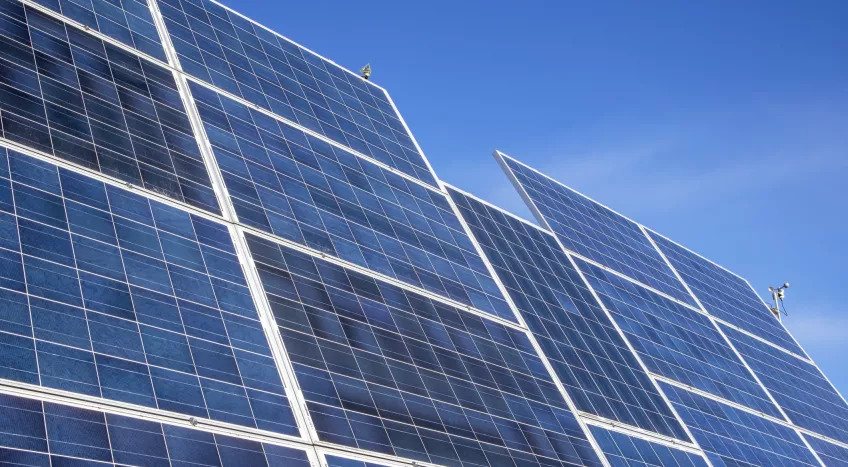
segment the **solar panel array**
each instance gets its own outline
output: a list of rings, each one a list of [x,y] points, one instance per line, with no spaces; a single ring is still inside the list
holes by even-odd
[[[753,333],[798,355],[805,356],[804,352],[787,331],[770,313],[761,299],[751,288],[745,280],[733,274],[672,242],[659,235],[652,235],[657,244],[709,313],[722,320]]]
[[[687,438],[680,424],[599,306],[551,235],[451,188],[450,193],[506,288],[528,326],[540,344],[579,410],[680,439]]]
[[[691,467],[706,467],[707,465],[704,459],[701,455],[649,441],[592,425],[591,430],[601,449],[609,461],[611,465],[618,467],[659,467],[668,466]]]
[[[3,138],[166,196],[220,214],[207,172],[171,72],[162,67],[59,21],[17,1],[7,0],[0,3],[0,27],[4,32],[0,46],[0,93],[3,103],[0,113]]]
[[[385,90],[211,0],[0,0],[0,464],[48,467],[121,466],[375,467],[400,465],[654,467],[848,465],[848,405],[745,280],[506,155],[496,157],[543,227],[536,226],[438,180]]]
[[[530,465],[600,465],[573,413],[568,408],[524,332],[486,319],[255,236],[248,236],[249,246],[294,367],[319,439],[357,448],[439,464],[458,465],[484,465],[514,462]]]
[[[585,273],[591,285],[635,347],[650,371],[775,417],[781,417],[780,412],[721,335],[708,317],[627,280],[584,261],[578,260],[580,267]]]

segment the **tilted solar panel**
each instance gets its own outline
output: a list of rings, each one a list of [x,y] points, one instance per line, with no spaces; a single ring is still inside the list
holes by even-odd
[[[37,3],[105,35],[162,61],[167,61],[161,40],[153,20],[147,0],[33,0]]]
[[[663,383],[663,389],[713,465],[728,466],[780,466],[795,467],[820,465],[812,453],[804,444],[798,433],[793,429],[758,416],[667,384]]]
[[[848,404],[814,364],[795,357],[728,327],[724,327],[725,332],[781,407],[795,424],[834,439],[848,443]]]
[[[433,186],[437,186],[436,179],[408,133],[385,92],[380,88],[353,75],[349,72],[209,0],[160,0],[159,4],[183,70],[189,74],[326,137]]]
[[[803,438],[804,437],[822,461],[829,467],[848,467],[848,448],[834,444],[806,434],[802,434]]]
[[[753,333],[798,355],[807,356],[779,321],[771,313],[745,280],[712,263],[659,235],[650,234],[658,246],[709,313],[720,319]]]
[[[0,378],[209,419],[295,436],[299,434],[280,375],[276,366],[226,226],[12,151],[0,151],[0,352]]]
[[[319,439],[327,442],[444,465],[599,465],[595,453],[524,332],[416,294],[247,233],[247,241],[282,336]]]
[[[634,437],[618,432],[609,430],[592,425],[591,430],[593,435],[610,464],[616,467],[707,467],[705,460],[701,455]]]
[[[538,216],[541,223],[550,227],[565,248],[624,274],[682,301],[694,305],[693,299],[667,265],[638,224],[572,190],[535,170],[498,152],[497,159],[518,189],[526,193],[531,210]]]
[[[508,292],[554,368],[559,378],[579,410],[676,438],[686,440],[687,436],[669,408],[604,312],[598,305],[565,254],[559,247],[552,235],[449,187],[449,192]]]
[[[16,1],[7,0],[0,3],[0,64],[0,118],[3,138],[67,161],[215,213],[220,213],[210,180],[171,71],[61,22]]]
[[[212,433],[125,416],[2,394],[0,394],[0,464],[12,466],[53,467],[92,467],[110,465],[154,467],[200,466],[233,467],[310,467],[305,451],[297,449]]]
[[[344,150],[334,147],[283,122],[265,115],[195,83],[191,89],[240,222],[254,227],[512,321],[514,316],[442,192],[429,189]]]
[[[781,413],[708,317],[591,264],[578,259],[578,266],[635,348],[650,371],[772,416],[782,418]]]

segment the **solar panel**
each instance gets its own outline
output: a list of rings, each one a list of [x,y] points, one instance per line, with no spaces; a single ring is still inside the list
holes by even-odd
[[[385,92],[380,88],[357,77],[343,69],[215,3],[207,0],[160,0],[159,4],[183,70],[191,75],[368,156],[433,186],[438,186],[433,174],[408,133]]]
[[[612,466],[617,467],[707,467],[705,460],[701,455],[634,437],[618,432],[591,425],[592,433],[604,454]]]
[[[442,465],[593,465],[600,465],[578,422],[566,404],[524,332],[391,285],[248,233],[246,239],[284,341],[319,440]]]
[[[685,432],[655,387],[604,312],[598,305],[565,254],[550,234],[519,220],[450,187],[450,194],[519,311],[553,366],[559,378],[579,410],[680,439],[687,439]]]
[[[582,260],[577,260],[579,267],[636,350],[650,371],[685,384],[778,418],[783,416],[708,317]]]
[[[798,433],[793,429],[769,420],[670,385],[662,383],[663,390],[669,397],[681,417],[687,425],[700,446],[705,451],[710,462],[717,466],[820,466],[813,454],[803,443]]]
[[[795,424],[839,441],[848,442],[848,404],[814,364],[802,360],[730,328],[724,327],[725,332],[732,340],[735,346],[779,404]]]
[[[807,356],[779,321],[771,313],[745,280],[712,263],[659,235],[650,234],[672,265],[679,273],[708,312],[718,318],[755,334],[801,356]]]
[[[804,437],[819,457],[827,466],[836,467],[848,467],[848,448],[831,443],[809,435],[803,434]]]
[[[156,467],[198,466],[243,467],[310,467],[305,451],[296,449],[118,415],[8,395],[0,394],[0,463],[11,466],[56,467],[75,467],[109,465]]]
[[[682,301],[694,305],[694,301],[667,265],[638,224],[572,190],[558,182],[523,164],[498,153],[498,159],[511,179],[529,198],[530,208],[539,218],[540,222],[550,227],[565,248],[605,266],[611,268]]]
[[[295,436],[299,434],[282,382],[245,280],[227,227],[217,223],[16,152],[2,150],[0,170],[0,378],[219,421]]]
[[[161,40],[152,18],[150,8],[146,0],[34,0],[39,4],[67,17],[93,30],[101,33],[126,45],[160,60],[167,61]]]
[[[240,222],[254,227],[501,317],[515,321],[514,316],[442,192],[426,188],[351,153],[328,144],[299,130],[199,85],[190,86]]]
[[[170,71],[54,19],[32,8],[15,1],[5,1],[0,4],[0,65],[0,118],[4,138],[64,160],[212,212],[220,213],[208,174]]]

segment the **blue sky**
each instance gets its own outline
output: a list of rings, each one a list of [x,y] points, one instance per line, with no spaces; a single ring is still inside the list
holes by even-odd
[[[398,1],[337,2],[333,1],[223,0],[237,10],[352,70],[371,62],[374,81],[387,88],[441,179],[523,216],[530,215],[490,155],[495,148],[525,162],[742,275],[765,295],[767,286],[789,281],[787,326],[844,395],[848,393],[848,324],[845,260],[848,256],[848,28],[848,2],[709,1],[596,2]]]

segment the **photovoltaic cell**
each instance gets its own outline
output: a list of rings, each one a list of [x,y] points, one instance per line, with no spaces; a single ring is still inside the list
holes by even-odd
[[[612,467],[707,467],[705,460],[701,455],[688,452],[645,440],[595,426],[591,426],[591,432]]]
[[[155,467],[201,466],[234,467],[310,467],[305,451],[133,418],[8,395],[0,394],[0,463],[10,466],[55,467],[76,467],[108,465]]]
[[[283,386],[226,227],[10,150],[2,152],[0,168],[0,378],[286,434],[299,435]]]
[[[848,467],[848,449],[825,441],[810,435],[802,434],[802,435],[826,465],[830,467]]]
[[[194,83],[191,89],[240,222],[433,292],[509,320],[515,318],[443,193],[428,189],[351,153],[332,146],[299,130]]]
[[[608,318],[552,236],[449,187],[449,192],[508,292],[579,410],[684,440],[689,439],[668,406]]]
[[[772,416],[782,418],[781,414],[708,317],[591,264],[578,259],[578,266],[635,348],[650,371]]]
[[[281,333],[319,438],[323,441],[444,465],[600,465],[574,414],[570,411],[524,332],[432,300],[249,234],[247,240]]]
[[[146,0],[34,0],[35,2],[122,43],[163,61],[167,61],[159,34],[153,21],[150,9]]]
[[[724,331],[732,340],[735,346],[794,424],[848,444],[848,405],[815,365],[808,363],[730,328],[724,326]]]
[[[16,1],[2,1],[0,5],[0,31],[0,118],[4,138],[203,209],[220,213],[208,174],[170,71],[45,15]]]
[[[746,281],[670,241],[659,235],[650,234],[658,246],[708,312],[716,317],[757,335],[773,343],[799,355],[806,356],[804,352],[782,325],[767,308]]]
[[[692,299],[637,224],[524,165],[506,157],[502,157],[508,173],[529,196],[532,206],[543,218],[557,236],[565,248],[624,274],[687,303],[694,304]]]
[[[160,0],[159,4],[183,70],[187,73],[301,125],[429,184],[437,187],[435,178],[404,127],[384,91],[325,60],[208,0]]]
[[[702,449],[707,453],[707,457],[714,466],[784,466],[788,467],[820,465],[811,452],[804,444],[797,432],[785,426],[670,385],[661,383],[664,390]]]

